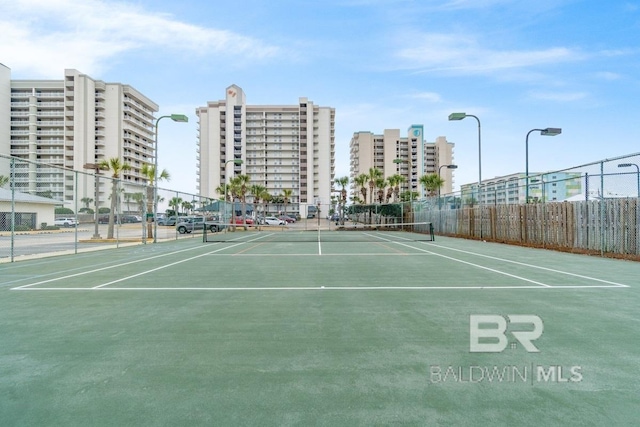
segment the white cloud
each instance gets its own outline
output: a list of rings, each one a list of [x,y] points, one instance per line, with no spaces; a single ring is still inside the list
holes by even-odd
[[[423,72],[438,71],[449,71],[472,74],[481,74],[490,73],[498,70],[523,68],[547,64],[580,60],[585,57],[581,53],[562,47],[555,47],[539,50],[494,50],[484,47],[472,36],[430,33],[410,37],[414,41],[412,47],[403,48],[397,52],[397,57],[405,63],[406,68],[418,70]]]
[[[561,102],[568,102],[579,101],[587,98],[588,94],[584,92],[539,92],[533,91],[528,94],[532,98],[540,100],[552,101]]]
[[[411,95],[411,98],[424,100],[435,103],[440,102],[442,100],[440,95],[436,93],[432,92],[420,92],[422,93],[418,93]]]
[[[255,39],[225,30],[203,27],[178,21],[169,15],[150,12],[139,7],[118,2],[109,2],[98,0],[21,0],[10,8],[0,5],[0,25],[3,29],[3,41],[0,47],[0,58],[12,69],[25,71],[45,77],[60,76],[61,63],[70,64],[84,72],[94,73],[108,65],[108,60],[119,54],[133,50],[145,50],[149,52],[179,52],[202,56],[214,53],[246,57],[263,58],[277,55],[280,49]]]
[[[594,74],[597,78],[609,81],[618,80],[621,78],[621,75],[617,73],[611,72],[598,72]]]

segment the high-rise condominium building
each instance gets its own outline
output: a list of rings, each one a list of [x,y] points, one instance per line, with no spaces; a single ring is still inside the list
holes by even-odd
[[[423,198],[426,194],[419,182],[421,176],[434,173],[439,174],[444,181],[442,193],[451,192],[453,187],[453,170],[441,166],[453,164],[453,153],[454,143],[448,142],[444,136],[436,138],[436,142],[425,142],[423,125],[411,125],[408,130],[407,136],[400,136],[400,129],[387,129],[381,134],[374,134],[368,131],[355,132],[350,142],[350,176],[351,194],[356,195],[360,194],[355,181],[356,177],[361,174],[369,174],[369,169],[374,168],[380,170],[385,178],[397,174],[404,177],[405,181],[401,186],[401,192],[408,191],[417,192]]]
[[[154,165],[154,113],[158,111],[158,105],[129,85],[99,81],[72,69],[65,70],[63,80],[11,80],[8,68],[0,65],[0,119],[3,123],[0,127],[0,133],[7,122],[8,138],[0,137],[0,153],[35,162],[56,166],[51,168],[35,167],[35,163],[16,163],[15,190],[44,195],[62,201],[66,207],[74,208],[75,196],[95,198],[95,183],[92,176],[78,173],[77,180],[75,171],[95,172],[88,165],[115,158],[131,166],[131,170],[123,172],[120,177],[126,191],[140,192],[140,186],[147,182],[141,171],[143,165]],[[104,180],[100,180],[98,199],[101,206],[109,206],[111,185]]]
[[[217,199],[223,196],[217,189],[221,188],[238,174],[249,175],[251,185],[261,185],[273,196],[283,195],[284,190],[291,190],[290,204],[286,212],[298,213],[304,216],[310,211],[309,206],[321,205],[321,211],[330,201],[335,164],[334,108],[317,106],[306,98],[300,98],[296,105],[247,105],[245,94],[239,86],[232,85],[227,88],[225,99],[214,102],[208,102],[207,106],[196,108],[199,123],[198,152],[198,195],[207,198]]]

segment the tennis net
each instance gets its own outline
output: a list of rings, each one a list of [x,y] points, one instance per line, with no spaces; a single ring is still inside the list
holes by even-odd
[[[352,223],[341,225],[326,222],[318,223],[303,222],[284,226],[260,225],[238,225],[234,227],[230,225],[221,226],[217,228],[204,228],[203,242],[227,242],[250,241],[275,242],[372,242],[397,241],[434,241],[433,225],[429,222],[384,224],[372,224]]]

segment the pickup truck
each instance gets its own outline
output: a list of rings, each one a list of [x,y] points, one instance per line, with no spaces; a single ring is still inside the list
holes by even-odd
[[[195,230],[201,230],[205,227],[211,232],[217,232],[221,230],[226,227],[225,225],[215,221],[202,217],[189,217],[183,218],[176,224],[176,230],[181,234],[190,233]]]

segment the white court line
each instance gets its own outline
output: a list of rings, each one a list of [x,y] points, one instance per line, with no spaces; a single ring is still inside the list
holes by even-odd
[[[413,249],[421,251],[453,261],[472,266],[478,268],[521,280],[527,282],[536,284],[543,287],[552,287],[550,285],[523,277],[512,274],[491,268],[458,259],[441,254],[436,253],[428,250],[406,244],[401,242],[393,241],[374,234],[367,234],[373,237]]]
[[[616,286],[623,287],[628,287],[630,286],[610,281],[573,273],[532,264],[525,263],[478,253],[447,247],[428,242],[427,245],[463,253],[510,263],[547,271],[579,278],[584,279],[605,283]]]
[[[342,287],[338,286],[324,287],[244,287],[171,287],[155,288],[145,287],[89,288],[15,288],[11,290],[30,291],[323,291],[327,290],[334,291],[360,291],[393,290],[409,291],[414,290],[489,290],[493,291],[500,290],[550,290],[548,291],[563,289],[599,289],[604,288],[621,289],[621,286],[609,285],[574,285],[550,286],[546,287],[527,285],[509,285],[505,286],[400,286],[396,287],[390,286],[348,286]]]
[[[117,283],[137,277],[151,273],[157,271],[189,261],[221,251],[241,245],[246,242],[239,242],[232,245],[224,247],[214,251],[209,252],[192,257],[184,259],[155,268],[148,270],[132,275],[128,276],[109,282],[94,287],[91,289],[98,289]]]
[[[141,262],[145,262],[154,259],[172,255],[183,252],[203,248],[200,246],[194,247],[177,251],[171,252],[137,260],[121,263],[116,264],[104,267],[90,270],[79,273],[64,276],[46,280],[41,281],[30,284],[17,287],[11,290],[17,290],[56,281],[63,280],[88,274],[92,274],[97,272],[120,267]]]

